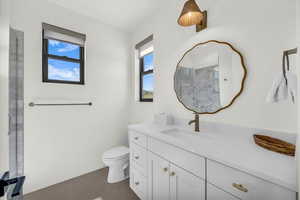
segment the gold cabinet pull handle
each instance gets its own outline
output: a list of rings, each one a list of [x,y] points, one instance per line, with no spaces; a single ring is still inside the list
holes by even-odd
[[[239,184],[233,183],[232,186],[237,189],[241,191],[246,193],[247,191],[248,193],[248,189],[246,188],[241,184]]]
[[[175,172],[171,172],[170,175],[171,176],[175,176],[176,175]]]
[[[163,168],[164,173],[165,172],[169,171],[168,170],[167,166],[166,168]]]

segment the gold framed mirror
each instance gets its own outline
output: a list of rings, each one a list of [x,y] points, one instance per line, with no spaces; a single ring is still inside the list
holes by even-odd
[[[241,94],[243,91],[245,82],[247,75],[247,71],[243,55],[229,43],[215,40],[211,40],[197,44],[187,51],[184,54],[177,64],[174,76],[174,88],[178,101],[187,109],[197,114],[214,114],[230,107]]]

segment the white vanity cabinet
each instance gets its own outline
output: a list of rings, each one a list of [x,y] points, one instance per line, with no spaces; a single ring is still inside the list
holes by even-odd
[[[146,200],[148,195],[148,183],[147,164],[148,158],[147,153],[148,155],[147,148],[147,136],[134,132],[129,132],[130,157],[130,186],[133,191],[143,200]]]
[[[296,192],[256,176],[213,160],[207,156],[207,158],[191,152],[158,137],[153,137],[149,134],[144,134],[131,130],[129,131],[130,149],[130,188],[139,196],[141,200],[296,200]]]
[[[148,191],[149,191],[148,195],[148,199],[151,200],[161,200],[170,199],[170,189],[169,191],[170,185],[170,163],[167,161],[157,156],[150,152],[148,154]]]
[[[149,152],[148,157],[148,178],[149,176],[148,183],[148,199],[151,200],[187,200],[185,199],[194,200],[205,200],[205,181],[187,171],[182,169],[152,153]]]
[[[289,190],[269,182],[254,176],[224,165],[215,161],[207,160],[207,182],[211,183],[236,196],[243,200],[296,200],[296,193]]]
[[[130,188],[143,200],[187,200],[185,199],[194,200],[205,200],[205,159],[173,146],[159,141],[136,132],[130,131],[129,133],[130,147]]]
[[[227,193],[220,189],[210,184],[207,184],[207,200],[238,200],[240,199],[233,196],[232,195]]]
[[[171,165],[170,170],[170,192],[171,200],[205,200],[205,181],[198,177],[174,165]]]

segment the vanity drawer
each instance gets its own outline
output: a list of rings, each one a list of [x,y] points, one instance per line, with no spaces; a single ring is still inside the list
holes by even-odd
[[[137,144],[145,148],[147,148],[147,136],[144,135],[133,131],[130,131],[129,134],[130,140],[129,138],[130,143],[132,142]]]
[[[207,181],[236,196],[244,200],[296,200],[296,193],[279,186],[263,180],[254,176],[248,174],[221,164],[213,161],[207,160]]]
[[[143,174],[147,174],[147,150],[133,143],[131,143],[130,146],[130,157],[131,163],[132,161],[135,165],[139,165],[138,166],[139,171],[143,173]]]
[[[160,141],[149,137],[148,144],[148,148],[151,152],[155,153],[174,164],[186,170],[203,179],[205,179],[205,158],[201,157],[190,152],[186,151],[174,146]]]
[[[134,166],[132,166],[133,168],[130,173],[130,186],[131,188],[137,195],[141,200],[146,200],[147,198],[147,178],[142,175],[139,171],[134,168]]]
[[[223,191],[210,184],[207,184],[207,200],[239,200],[239,199],[235,197],[230,194]]]

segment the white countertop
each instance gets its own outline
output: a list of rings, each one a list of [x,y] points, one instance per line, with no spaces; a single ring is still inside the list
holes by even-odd
[[[241,127],[214,123],[200,122],[200,133],[190,133],[195,134],[199,134],[199,138],[195,139],[195,135],[191,135],[186,132],[186,137],[178,136],[178,137],[162,133],[162,131],[177,129],[185,130],[188,128],[174,125],[170,126],[164,126],[148,123],[129,125],[129,130],[133,130],[184,149],[188,151],[218,162],[222,163],[233,168],[240,170],[255,176],[293,191],[297,191],[297,184],[296,179],[297,175],[296,170],[296,162],[295,157],[288,156],[266,150],[256,145],[253,139],[253,134],[259,134],[268,135],[282,139],[294,143],[297,135],[287,133],[281,134],[270,131],[263,131],[255,129]]]

